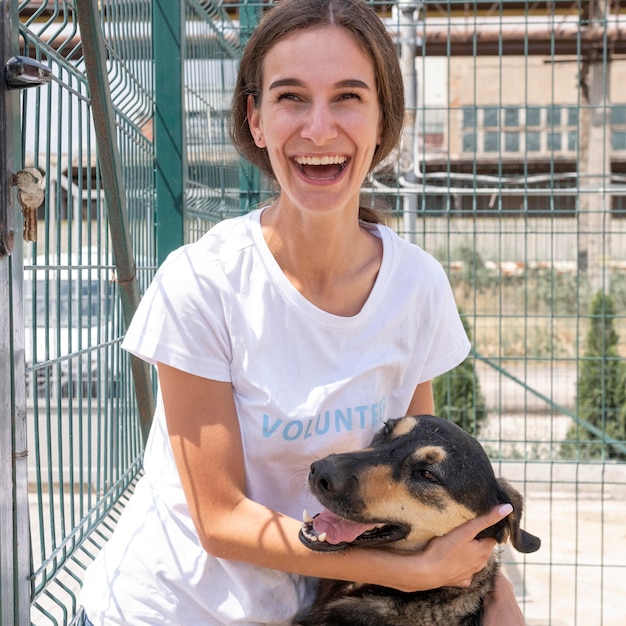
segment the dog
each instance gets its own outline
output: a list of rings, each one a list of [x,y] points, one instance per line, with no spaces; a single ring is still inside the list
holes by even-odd
[[[312,519],[306,512],[299,536],[304,545],[315,551],[347,550],[354,545],[404,551],[421,551],[432,538],[444,534],[468,520],[489,511],[498,504],[511,503],[514,510],[504,519],[479,534],[477,538],[494,537],[500,544],[509,539],[514,547],[523,554],[539,550],[540,539],[520,528],[523,505],[522,495],[501,478],[496,478],[487,455],[478,441],[452,422],[430,415],[421,415],[389,420],[375,436],[367,449],[328,456],[311,464],[308,481],[310,489],[326,510]],[[432,590],[408,593],[379,586],[320,579],[314,603],[298,615],[293,623],[303,626],[478,626],[482,625],[483,601],[491,591],[499,564],[493,554],[486,567],[474,576],[468,588],[444,587]]]

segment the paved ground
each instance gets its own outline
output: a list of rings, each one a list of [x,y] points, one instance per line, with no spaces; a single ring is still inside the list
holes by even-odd
[[[514,560],[505,565],[505,571],[514,583],[529,626],[626,626],[626,499],[603,498],[589,494],[577,498],[569,494],[537,494],[527,495],[526,528],[542,537],[542,548],[537,553],[523,557],[508,548],[502,558]]]
[[[541,396],[546,396],[568,411],[575,406],[576,371],[572,368],[531,367],[507,369],[517,380],[512,380],[481,364],[477,369],[488,406],[496,409],[497,418],[491,417],[479,436],[487,448],[497,446],[497,453],[510,460],[496,467],[497,472],[512,480],[517,488],[524,490],[526,509],[524,516],[524,528],[542,538],[542,548],[533,555],[522,555],[507,547],[503,554],[504,570],[515,586],[518,599],[524,610],[528,626],[626,626],[626,464],[586,464],[564,463],[559,456],[559,443],[565,436],[572,422],[570,417],[552,408]]]

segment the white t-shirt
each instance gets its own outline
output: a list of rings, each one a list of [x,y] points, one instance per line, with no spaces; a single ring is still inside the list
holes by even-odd
[[[304,508],[315,514],[321,508],[306,489],[309,464],[324,455],[365,446],[384,420],[405,415],[416,386],[456,366],[467,356],[469,347],[446,275],[437,260],[383,226],[370,226],[383,243],[382,265],[370,296],[357,316],[342,317],[320,310],[301,295],[283,274],[263,238],[258,211],[219,223],[201,239],[170,254],[142,299],[122,346],[150,363],[162,362],[198,376],[232,382],[244,449],[247,495],[255,501],[299,519]],[[80,600],[94,625],[286,625],[310,598],[313,581],[298,576],[213,557],[202,549],[187,507],[167,434],[160,395],[145,454],[145,474],[119,521],[115,533],[87,571]]]

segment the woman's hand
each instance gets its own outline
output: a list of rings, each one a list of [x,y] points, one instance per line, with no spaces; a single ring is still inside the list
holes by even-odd
[[[415,579],[411,578],[412,584],[403,586],[402,591],[412,591],[432,589],[444,586],[467,587],[471,584],[472,576],[485,567],[496,543],[494,538],[474,539],[481,531],[498,522],[513,510],[510,504],[500,505],[489,512],[465,523],[443,536],[431,540],[424,552],[420,554],[421,573]]]

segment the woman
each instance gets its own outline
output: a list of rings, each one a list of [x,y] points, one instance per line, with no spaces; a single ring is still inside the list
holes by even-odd
[[[357,0],[288,0],[268,14],[253,34],[242,59],[232,112],[232,138],[242,154],[276,180],[280,190],[276,201],[245,216],[221,222],[198,241],[170,255],[144,297],[125,339],[124,348],[158,366],[160,389],[157,408],[145,455],[145,472],[112,537],[86,575],[81,601],[92,624],[289,624],[311,597],[315,576],[386,585],[408,591],[451,585],[464,587],[485,564],[494,541],[473,541],[475,535],[510,512],[508,505],[433,541],[423,554],[404,556],[373,549],[353,549],[343,554],[311,552],[298,541],[300,512],[317,506],[305,488],[309,463],[325,454],[364,446],[387,417],[434,412],[430,379],[461,363],[470,349],[444,272],[434,259],[375,222],[372,212],[361,207],[359,192],[366,175],[397,145],[403,114],[401,79],[394,48],[375,12]],[[509,585],[502,583],[487,613],[492,625],[523,623]]]

